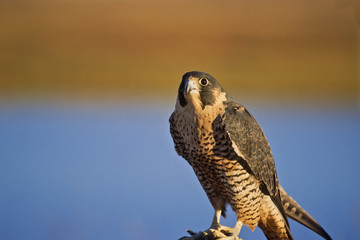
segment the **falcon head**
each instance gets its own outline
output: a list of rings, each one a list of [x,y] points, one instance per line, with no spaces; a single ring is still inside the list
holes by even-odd
[[[190,105],[196,108],[201,107],[202,110],[207,106],[212,106],[220,101],[224,101],[226,97],[226,93],[214,77],[207,73],[196,71],[191,71],[193,72],[188,72],[183,75],[181,83],[178,90],[178,102],[182,108]]]

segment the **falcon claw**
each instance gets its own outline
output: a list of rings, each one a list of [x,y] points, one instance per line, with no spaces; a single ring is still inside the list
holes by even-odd
[[[188,229],[185,230],[192,236],[188,237],[184,236],[178,240],[242,240],[236,236],[233,235],[233,233],[232,228],[225,227],[221,226],[221,228],[217,229],[215,229],[211,228],[205,231],[195,232]]]
[[[194,232],[188,229],[185,230],[192,236],[196,236],[194,235],[200,234],[195,232]]]

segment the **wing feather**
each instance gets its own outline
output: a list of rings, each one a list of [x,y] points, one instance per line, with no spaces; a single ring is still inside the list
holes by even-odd
[[[215,123],[218,129],[226,132],[229,140],[230,140],[232,149],[235,154],[228,154],[228,157],[235,159],[252,173],[261,183],[260,188],[270,195],[274,203],[281,213],[288,227],[289,227],[287,218],[282,204],[276,170],[274,161],[270,146],[264,133],[260,126],[253,116],[241,105],[233,101],[227,102],[227,107],[223,116],[219,118],[220,122]],[[291,236],[289,229],[288,232]]]
[[[179,155],[185,158],[184,142],[182,137],[178,130],[177,129],[175,122],[175,113],[172,113],[172,114],[169,119],[170,127],[170,132],[173,139],[175,149],[178,154]]]
[[[224,115],[222,118],[222,122],[224,129],[227,133],[231,141],[233,149],[241,161],[245,161],[248,166],[257,179],[265,185],[267,190],[272,197],[278,193],[278,185],[276,171],[272,153],[267,139],[260,126],[251,114],[241,105],[235,102],[229,102]]]

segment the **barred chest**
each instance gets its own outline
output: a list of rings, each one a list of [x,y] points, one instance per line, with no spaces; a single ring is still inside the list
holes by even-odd
[[[215,156],[214,149],[216,150],[216,138],[219,139],[218,133],[213,134],[216,127],[216,123],[215,121],[216,117],[216,113],[209,113],[206,117],[202,116],[187,114],[178,114],[176,124],[180,134],[183,140],[184,148],[183,157],[191,164],[195,161],[205,161],[210,160]]]

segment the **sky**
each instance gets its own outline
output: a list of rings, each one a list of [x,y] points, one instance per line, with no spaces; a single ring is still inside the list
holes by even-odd
[[[214,212],[189,164],[176,154],[169,131],[168,119],[174,104],[162,103],[131,107],[115,104],[73,105],[48,103],[44,104],[19,104],[10,106],[2,106],[0,110],[1,158],[0,239],[7,239],[169,239],[177,239],[186,234],[185,229],[200,231],[208,228]],[[358,111],[340,110],[332,111],[287,109],[279,107],[267,108],[253,105],[248,108],[264,129],[273,151],[280,183],[293,198],[317,220],[334,239],[357,239],[360,235],[358,228],[360,217],[360,192],[356,185],[359,180],[359,157],[360,115]],[[295,239],[322,239],[314,233],[297,223],[289,221]],[[240,235],[243,239],[266,239],[258,228],[254,233],[244,226]],[[235,215],[229,209],[229,217],[220,221],[225,225],[234,226]]]

